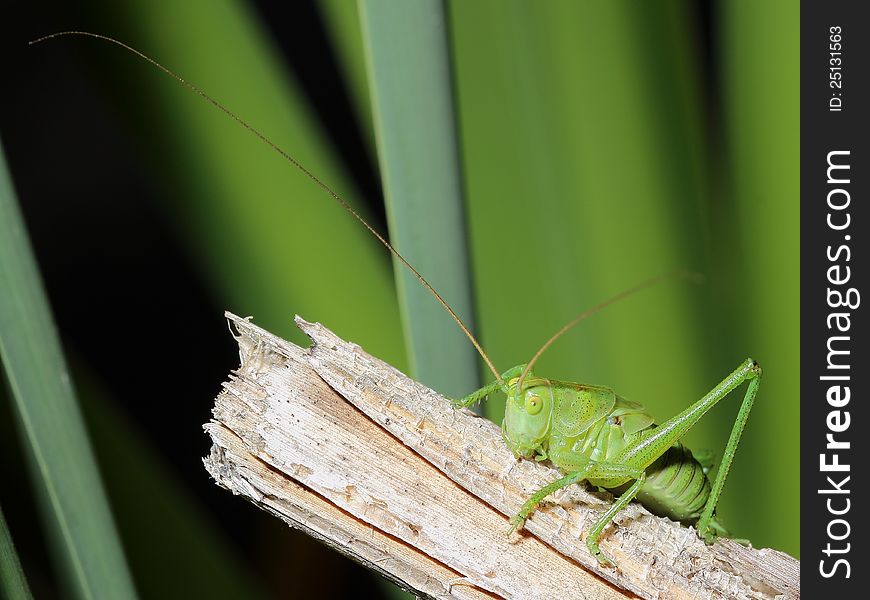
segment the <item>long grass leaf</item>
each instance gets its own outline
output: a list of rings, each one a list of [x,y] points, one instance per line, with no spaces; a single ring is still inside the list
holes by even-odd
[[[360,4],[381,174],[385,191],[391,238],[399,250],[451,305],[469,327],[473,326],[470,275],[448,42],[446,14],[441,0],[405,3],[365,0]],[[468,341],[443,308],[402,264],[395,260],[396,279],[413,376],[446,394],[459,397],[478,385],[478,358]]]
[[[753,543],[777,547],[797,556],[800,551],[799,506],[800,490],[800,253],[800,69],[800,4],[786,1],[759,3],[742,1],[722,3],[722,57],[724,98],[731,200],[725,207],[725,219],[734,233],[719,242],[730,272],[728,286],[723,286],[720,303],[745,331],[754,357],[765,367],[765,379],[729,480],[729,486],[749,490],[764,490],[765,501],[736,514],[736,526],[753,533]],[[745,39],[759,39],[753,50],[746,48]],[[762,54],[774,69],[767,68],[756,60]]]
[[[135,597],[134,589],[62,354],[54,323],[17,205],[10,176],[0,149],[0,356],[9,382],[40,498],[46,527],[52,538],[54,556],[66,579],[67,590],[82,598],[102,597],[123,599]]]
[[[32,596],[26,578],[24,574],[1,508],[0,509],[0,593],[6,600],[30,600]]]

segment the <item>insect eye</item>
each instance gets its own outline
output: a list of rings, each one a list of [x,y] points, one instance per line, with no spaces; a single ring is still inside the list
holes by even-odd
[[[526,411],[531,415],[535,415],[539,413],[543,406],[543,401],[541,397],[536,395],[530,395],[526,397],[525,405]]]

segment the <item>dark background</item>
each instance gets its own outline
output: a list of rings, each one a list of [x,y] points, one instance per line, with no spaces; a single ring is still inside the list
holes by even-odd
[[[118,105],[121,100],[105,64],[120,58],[106,46],[72,38],[32,48],[26,43],[42,35],[70,28],[112,32],[102,2],[36,2],[15,4],[4,16],[2,28],[4,91],[0,96],[0,136],[67,356],[73,370],[90,432],[131,563],[161,557],[163,575],[173,575],[174,597],[237,597],[238,587],[221,588],[220,580],[206,588],[207,574],[193,571],[215,566],[174,549],[159,533],[171,524],[153,528],[161,507],[150,502],[149,476],[161,480],[213,536],[212,543],[256,585],[249,596],[298,597],[359,597],[360,589],[377,589],[370,573],[298,532],[276,524],[274,518],[247,506],[213,484],[199,462],[210,446],[200,427],[209,419],[210,402],[229,371],[239,365],[234,341],[227,335],[222,306],[212,295],[170,220],[166,190],[156,183],[133,124]],[[299,77],[323,128],[374,213],[374,225],[385,231],[380,189],[373,161],[364,148],[317,6],[311,2],[286,3],[262,1],[251,5],[286,64],[287,77]],[[9,484],[0,487],[0,500],[36,598],[60,595],[50,562],[9,401],[0,402],[0,477]],[[186,373],[167,379],[179,400],[169,419],[149,408],[155,391],[151,379],[162,371],[153,357],[165,355],[167,339],[153,330],[149,315],[161,315],[166,332],[177,331],[199,341],[199,350],[185,359]],[[107,333],[130,324],[134,314],[133,343],[123,349],[107,345]],[[113,443],[124,435],[134,454],[146,455],[145,465],[129,464]],[[137,585],[146,596],[149,589],[137,572]],[[137,467],[148,469],[143,481],[133,475]]]

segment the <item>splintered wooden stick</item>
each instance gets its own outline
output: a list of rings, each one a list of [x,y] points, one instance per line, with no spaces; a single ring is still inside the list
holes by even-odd
[[[799,561],[771,549],[755,550],[724,540],[708,548],[692,529],[652,515],[635,502],[622,512],[602,538],[601,547],[620,564],[618,570],[601,568],[586,550],[583,536],[612,499],[608,495],[587,492],[582,486],[570,486],[534,512],[521,535],[508,536],[508,520],[532,492],[560,476],[556,470],[535,461],[517,461],[503,443],[498,426],[465,410],[455,410],[444,398],[322,327],[297,318],[297,324],[313,340],[313,347],[303,350],[230,313],[226,314],[238,333],[241,364],[216,400],[213,420],[205,426],[213,441],[212,453],[203,462],[219,484],[418,594],[435,598],[627,598],[799,598]]]

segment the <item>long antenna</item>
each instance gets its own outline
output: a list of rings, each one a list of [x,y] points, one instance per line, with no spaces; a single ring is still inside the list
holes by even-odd
[[[204,99],[235,121],[288,161],[336,201],[351,215],[358,221],[406,267],[410,270],[421,283],[447,311],[471,342],[496,378],[500,385],[504,386],[504,381],[491,360],[469,329],[445,300],[427,281],[380,233],[371,226],[343,199],[331,188],[306,168],[292,156],[228,108],[198,87],[142,52],[116,39],[103,35],[89,32],[72,30],[53,33],[31,41],[28,45],[34,45],[52,39],[65,36],[83,36],[106,41],[121,47],[149,63]]]
[[[582,321],[614,303],[666,280],[674,278],[684,278],[699,282],[703,280],[703,275],[695,272],[683,270],[678,270],[655,276],[621,292],[582,312],[552,335],[535,354],[523,370],[517,382],[517,389],[522,389],[523,382],[533,366],[544,352],[558,339]]]

